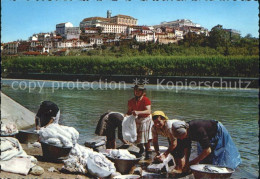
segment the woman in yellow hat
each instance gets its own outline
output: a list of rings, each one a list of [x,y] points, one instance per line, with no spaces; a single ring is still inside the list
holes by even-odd
[[[185,152],[189,152],[191,150],[187,150],[191,147],[187,146],[188,142],[185,141],[187,140],[183,140],[175,138],[172,132],[172,127],[173,123],[177,122],[180,120],[172,119],[174,120],[169,120],[167,116],[165,115],[163,111],[156,111],[152,113],[152,117],[154,124],[152,128],[153,142],[154,147],[156,154],[154,160],[161,162],[167,157],[170,152],[173,157],[174,157],[176,165],[175,169],[176,173],[182,173],[182,170],[185,165],[186,160],[184,156]],[[169,146],[167,150],[164,153],[160,154],[158,142],[158,135],[160,135],[164,137],[167,137],[169,142]]]

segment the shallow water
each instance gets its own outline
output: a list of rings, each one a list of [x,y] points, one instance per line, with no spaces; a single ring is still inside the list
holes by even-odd
[[[152,104],[152,110],[163,110],[168,117],[181,119],[187,121],[195,119],[213,119],[222,122],[229,132],[238,148],[242,158],[241,168],[257,176],[259,171],[258,162],[259,161],[258,150],[259,143],[258,138],[259,131],[258,126],[258,93],[257,89],[237,90],[231,89],[227,90],[223,89],[202,89],[198,90],[184,89],[157,89],[156,86],[148,86],[147,95],[151,100]],[[75,127],[79,131],[80,135],[79,143],[83,144],[86,140],[91,139],[94,135],[95,128],[101,114],[109,110],[125,113],[127,109],[127,101],[133,96],[133,92],[129,85],[126,89],[97,89],[99,84],[95,84],[96,88],[89,89],[71,88],[58,88],[54,90],[52,85],[46,82],[45,87],[41,90],[40,88],[30,89],[23,87],[19,89],[18,83],[12,87],[13,80],[2,80],[2,91],[9,96],[27,108],[36,113],[41,101],[46,100],[54,101],[58,105],[61,110],[61,118],[64,125]],[[159,144],[168,146],[168,142],[162,137]],[[26,80],[27,84],[31,81]]]

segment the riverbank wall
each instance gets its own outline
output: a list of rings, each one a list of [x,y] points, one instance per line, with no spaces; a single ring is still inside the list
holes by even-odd
[[[235,77],[216,77],[194,76],[163,76],[141,75],[113,75],[91,74],[72,74],[38,73],[12,73],[5,76],[5,78],[22,79],[46,80],[69,81],[86,81],[90,82],[97,81],[108,82],[112,82],[112,81],[117,83],[121,82],[130,83],[136,83],[136,82],[144,84],[166,85],[177,86],[194,86],[211,87],[234,88],[259,88],[259,78]]]
[[[35,119],[35,113],[32,112],[15,101],[6,95],[1,92],[1,123],[7,123],[11,122],[16,124],[18,129],[18,130],[22,130],[31,128],[35,126],[34,117]]]

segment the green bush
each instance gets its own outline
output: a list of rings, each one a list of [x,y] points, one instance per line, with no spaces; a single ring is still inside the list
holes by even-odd
[[[17,72],[28,73],[32,72],[37,73],[57,73],[80,74],[97,74],[110,75],[114,74],[129,75],[151,75],[174,76],[205,76],[238,77],[258,77],[258,67],[259,61],[258,56],[183,56],[139,56],[131,57],[125,56],[118,58],[114,57],[94,56],[73,56],[57,57],[53,56],[51,57],[24,57],[14,58],[2,61],[2,68],[9,73]]]

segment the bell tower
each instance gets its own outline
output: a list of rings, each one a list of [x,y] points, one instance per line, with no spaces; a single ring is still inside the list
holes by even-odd
[[[107,10],[107,18],[111,18],[111,14],[112,14],[111,10]]]

